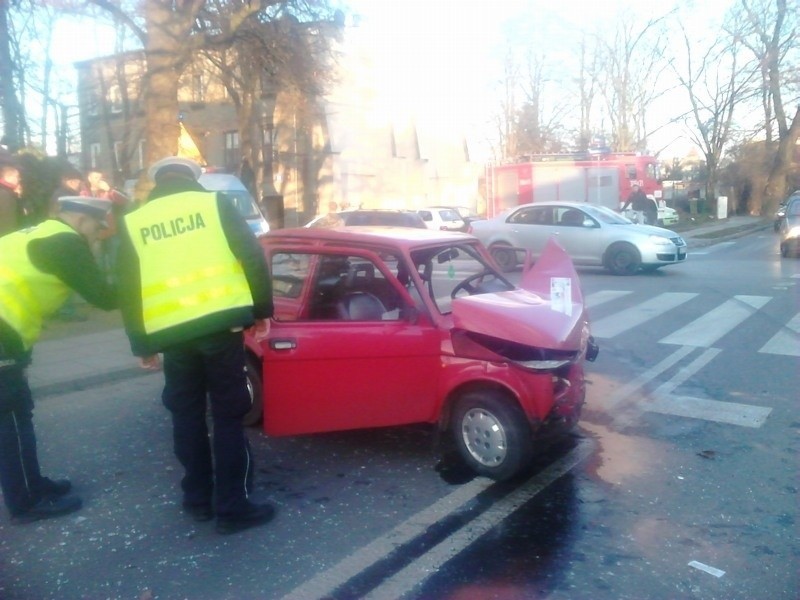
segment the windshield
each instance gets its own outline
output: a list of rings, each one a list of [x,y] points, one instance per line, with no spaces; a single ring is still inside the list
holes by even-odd
[[[234,205],[242,216],[248,219],[260,217],[260,212],[251,195],[246,191],[237,191],[227,190],[222,192]]]
[[[593,205],[586,204],[582,206],[583,210],[599,222],[607,224],[632,224],[632,221],[608,208],[603,206]]]
[[[414,266],[422,281],[424,288],[420,293],[430,297],[438,311],[443,314],[450,314],[453,299],[462,296],[512,290],[514,286],[487,263],[473,244],[463,243],[417,250],[411,253]]]

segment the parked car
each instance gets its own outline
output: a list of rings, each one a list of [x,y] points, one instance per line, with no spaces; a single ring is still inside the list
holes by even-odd
[[[275,311],[266,340],[246,336],[251,388],[263,394],[263,427],[267,435],[280,436],[427,423],[452,439],[466,463],[476,472],[501,481],[523,471],[534,456],[533,442],[561,435],[578,421],[585,395],[584,362],[596,356],[578,278],[566,253],[554,242],[544,249],[539,262],[525,273],[518,288],[495,269],[485,248],[471,235],[406,228],[319,229],[302,228],[274,231],[262,239],[273,280]]]
[[[775,233],[780,232],[783,219],[786,213],[786,209],[789,202],[795,198],[800,198],[800,189],[794,192],[782,202],[780,204],[774,216],[774,221],[773,225]]]
[[[678,213],[674,208],[659,205],[657,215],[657,225],[661,227],[665,227],[679,223],[680,218]],[[637,213],[632,209],[628,209],[622,214],[634,223],[638,222],[636,217]]]
[[[422,218],[426,226],[430,229],[446,231],[460,231],[465,232],[467,229],[467,224],[461,216],[456,208],[452,207],[438,206],[434,206],[421,209],[416,211]]]
[[[787,202],[784,215],[782,219],[779,232],[781,237],[780,244],[780,251],[782,257],[796,256],[800,255],[800,194],[790,196]]]
[[[225,173],[205,172],[197,180],[206,190],[222,192],[230,199],[248,223],[251,229],[257,237],[265,235],[270,229],[269,224],[252,195],[237,176]]]
[[[428,228],[420,215],[413,211],[407,210],[377,209],[357,209],[341,211],[317,217],[305,225],[306,228],[329,228],[339,226],[384,226],[407,227],[424,229]]]
[[[549,239],[554,236],[577,265],[602,266],[617,275],[629,275],[641,270],[651,271],[663,266],[684,262],[687,256],[686,242],[676,233],[659,227],[635,224],[623,216],[605,207],[584,203],[556,202],[540,202],[514,207],[493,218],[470,223],[470,232],[484,243],[501,269],[507,271],[515,269],[519,263],[519,247],[531,251],[534,258],[538,258]]]

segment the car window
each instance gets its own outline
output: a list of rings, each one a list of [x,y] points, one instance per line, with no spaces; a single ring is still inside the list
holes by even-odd
[[[429,211],[417,211],[418,213],[424,221],[432,221],[433,216],[431,212]]]
[[[444,315],[451,312],[454,293],[468,295],[511,290],[514,286],[497,273],[482,257],[476,248],[469,244],[453,244],[434,248],[423,249],[412,252],[412,259],[425,289],[424,293],[431,298],[438,311]]]
[[[553,213],[551,207],[546,207],[541,206],[522,209],[511,215],[507,222],[511,223],[524,224],[549,225],[553,225]]]
[[[234,191],[228,190],[221,193],[232,202],[242,216],[246,218],[251,218],[259,216],[259,211],[254,201],[248,192],[244,191]]]
[[[439,210],[439,214],[440,218],[444,221],[460,221],[461,217],[457,211],[452,209],[443,209]]]
[[[370,321],[399,320],[403,300],[394,285],[384,272],[369,258],[355,255],[333,254],[317,254],[316,259],[316,269],[311,283],[312,287],[307,314],[310,320]],[[386,257],[391,262],[397,262],[396,258]]]
[[[787,209],[786,214],[790,216],[800,216],[800,197],[799,199],[792,200]]]
[[[299,297],[309,275],[310,255],[301,253],[277,253],[271,256],[270,270],[272,279],[273,293],[275,297],[295,298]]]
[[[584,211],[597,221],[607,224],[631,224],[632,222],[626,218],[606,207],[590,204],[586,204],[581,206]]]

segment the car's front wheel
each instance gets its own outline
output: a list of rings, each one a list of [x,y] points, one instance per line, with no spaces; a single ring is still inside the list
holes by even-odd
[[[606,253],[604,262],[607,269],[615,275],[632,275],[641,267],[641,260],[639,252],[633,245],[626,243],[616,243],[609,247]]]
[[[517,267],[517,259],[516,252],[509,246],[505,244],[496,244],[491,247],[490,250],[491,255],[502,272],[511,272]]]
[[[465,393],[457,402],[454,408],[452,419],[452,429],[454,440],[459,452],[470,468],[480,475],[499,481],[506,480],[516,475],[529,464],[532,456],[532,436],[531,429],[523,412],[511,399],[496,391],[483,390]]]
[[[263,412],[263,389],[261,377],[261,371],[256,360],[249,355],[246,359],[246,365],[245,370],[247,381],[248,392],[250,396],[251,404],[250,410],[245,415],[242,421],[244,426],[255,426],[261,421]]]

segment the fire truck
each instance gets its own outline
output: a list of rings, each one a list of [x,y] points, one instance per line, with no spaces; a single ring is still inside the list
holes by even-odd
[[[547,154],[524,156],[519,162],[487,165],[480,183],[481,189],[485,191],[487,216],[493,216],[506,209],[522,204],[540,201],[564,201],[587,202],[602,205],[617,211],[628,197],[634,184],[638,184],[644,193],[655,198],[661,206],[662,191],[657,158],[636,153],[600,152],[589,152],[566,154]]]

